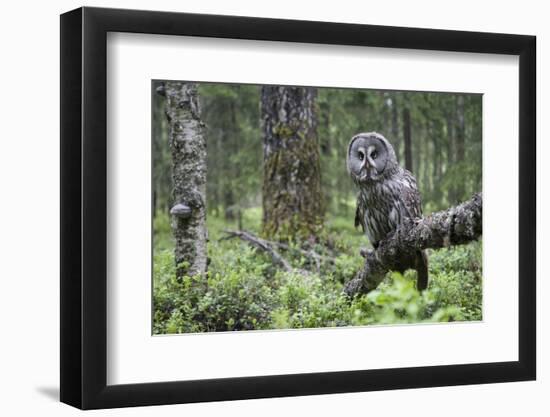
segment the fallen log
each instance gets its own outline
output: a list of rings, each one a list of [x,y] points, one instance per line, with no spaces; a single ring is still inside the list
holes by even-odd
[[[403,256],[414,254],[417,250],[442,248],[465,243],[476,240],[482,235],[482,193],[477,193],[469,200],[449,209],[434,213],[426,217],[417,219],[408,219],[392,234],[380,242],[376,250],[361,251],[361,255],[365,258],[364,267],[345,285],[344,292],[350,297],[358,294],[367,293],[377,287],[382,281],[388,271],[397,269],[397,261]]]

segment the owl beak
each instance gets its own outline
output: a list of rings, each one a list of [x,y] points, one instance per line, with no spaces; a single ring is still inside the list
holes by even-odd
[[[368,173],[369,165],[367,158],[365,158],[361,166],[361,171],[363,171],[363,169],[366,173],[365,175],[369,174]]]
[[[360,179],[361,181],[366,179],[367,177],[368,179],[369,170],[368,172],[369,166],[367,161],[366,158],[363,162],[363,163],[361,166],[360,172],[362,173],[360,177]]]

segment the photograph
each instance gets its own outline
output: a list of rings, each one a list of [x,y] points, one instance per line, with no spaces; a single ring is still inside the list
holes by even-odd
[[[152,218],[152,334],[159,335],[191,333],[325,328],[330,327],[483,321],[482,187],[482,94],[384,90],[305,86],[236,84],[179,80],[151,80]]]

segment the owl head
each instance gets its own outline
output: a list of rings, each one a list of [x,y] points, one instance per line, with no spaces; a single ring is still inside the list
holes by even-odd
[[[374,132],[356,134],[351,140],[348,147],[347,160],[347,168],[350,175],[355,182],[361,184],[379,180],[390,175],[398,166],[395,153],[391,144],[381,134]]]

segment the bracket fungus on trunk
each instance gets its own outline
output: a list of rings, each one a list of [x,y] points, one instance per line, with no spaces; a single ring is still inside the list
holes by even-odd
[[[192,213],[192,208],[187,205],[183,203],[180,203],[173,206],[170,211],[170,214],[179,218],[186,219],[190,218]]]

